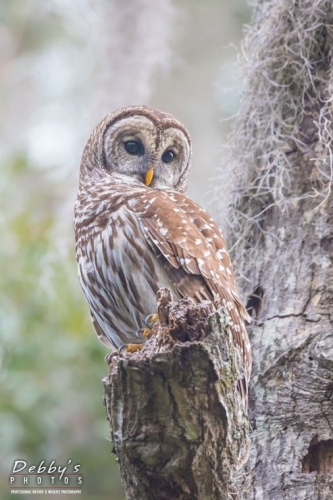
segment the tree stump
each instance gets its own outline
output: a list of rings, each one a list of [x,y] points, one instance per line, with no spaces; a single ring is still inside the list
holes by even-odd
[[[127,499],[136,500],[194,500],[242,499],[246,483],[243,466],[247,459],[249,447],[249,422],[243,411],[242,400],[237,388],[237,382],[243,375],[240,354],[233,344],[229,327],[229,318],[224,310],[214,311],[213,305],[208,302],[196,305],[186,299],[171,304],[168,289],[162,289],[158,295],[158,309],[160,322],[154,326],[154,333],[143,349],[133,354],[124,353],[111,357],[109,374],[104,380],[107,417],[110,424],[113,449],[118,461]]]

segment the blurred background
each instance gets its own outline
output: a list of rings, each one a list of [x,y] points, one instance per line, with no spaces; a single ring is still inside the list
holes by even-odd
[[[104,359],[106,351],[93,332],[84,298],[78,282],[74,253],[73,208],[77,189],[80,158],[85,144],[94,126],[108,113],[121,106],[144,103],[172,113],[186,125],[192,136],[194,150],[193,165],[189,183],[189,195],[215,215],[223,226],[223,215],[214,213],[211,192],[219,181],[226,137],[238,106],[238,89],[240,85],[236,64],[237,54],[244,26],[250,19],[250,9],[243,0],[82,0],[74,3],[64,0],[0,0],[1,169],[0,174],[0,363],[0,499],[10,499],[8,476],[16,459],[26,460],[31,465],[56,460],[57,464],[80,463],[84,482],[81,498],[124,500],[116,462],[111,452],[108,427],[102,402],[103,390],[101,381],[108,371]]]

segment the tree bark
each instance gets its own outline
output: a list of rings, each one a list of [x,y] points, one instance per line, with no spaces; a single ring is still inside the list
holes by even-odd
[[[252,486],[249,498],[259,500],[301,499],[324,500],[333,498],[333,270],[332,131],[332,73],[333,22],[332,3],[324,0],[313,2],[280,0],[273,2],[258,2],[254,22],[247,39],[249,59],[245,78],[247,85],[244,91],[242,108],[233,139],[238,145],[235,160],[245,179],[237,191],[233,221],[234,261],[239,263],[238,271],[248,292],[260,285],[264,293],[263,309],[250,333],[254,361],[250,398],[250,418],[253,429],[250,468]]]
[[[242,401],[237,388],[237,380],[242,377],[242,367],[238,351],[233,345],[228,323],[229,319],[223,310],[214,313],[211,303],[195,305],[188,299],[172,304],[158,300],[160,324],[155,327],[154,334],[142,350],[130,355],[124,354],[110,358],[110,373],[104,380],[107,415],[110,424],[113,449],[118,461],[127,499],[136,500],[193,500],[242,499],[246,482],[243,467],[249,453],[249,422],[243,411]]]
[[[253,476],[253,499],[333,499],[333,336],[332,332],[333,286],[332,260],[333,252],[333,206],[332,201],[316,213],[311,211],[316,206],[307,199],[289,210],[288,220],[277,208],[272,210],[262,227],[270,231],[280,231],[279,241],[266,234],[262,241],[261,250],[258,255],[260,262],[260,282],[265,292],[265,303],[261,322],[254,328],[251,338],[254,359],[251,400],[253,435],[253,451],[251,465]],[[310,173],[309,165],[295,155],[292,161],[302,166],[305,185]],[[296,169],[295,176],[300,175]]]

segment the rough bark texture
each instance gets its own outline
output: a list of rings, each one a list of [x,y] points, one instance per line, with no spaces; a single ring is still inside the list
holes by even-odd
[[[256,248],[255,257],[251,256],[245,273],[252,290],[259,284],[264,292],[263,309],[250,335],[254,360],[252,384],[250,391],[250,419],[253,426],[251,459],[249,468],[252,479],[252,488],[248,497],[257,500],[333,500],[333,218],[332,175],[332,65],[333,15],[331,2],[320,0],[315,2],[280,0],[275,2],[259,2],[256,21],[252,30],[252,50],[259,56],[250,62],[255,70],[249,70],[249,85],[243,106],[249,106],[243,117],[247,128],[242,139],[248,138],[252,155],[245,196],[242,192],[236,206],[240,224],[244,223],[245,243],[235,249],[234,262],[247,258],[243,248]],[[251,121],[256,114],[255,123]]]
[[[123,354],[111,358],[109,375],[104,379],[107,414],[110,425],[113,449],[118,461],[127,499],[138,500],[190,499],[209,500],[244,498],[242,491],[247,487],[242,464],[249,452],[249,423],[242,410],[241,398],[237,389],[237,380],[242,376],[239,353],[233,346],[228,324],[228,317],[223,310],[212,313],[212,305],[208,303],[194,306],[191,302],[184,300],[166,307],[159,302],[159,315],[162,320],[168,317],[168,325],[156,326],[154,335],[140,352],[132,354]]]
[[[264,225],[267,230],[279,232],[280,242],[266,234],[258,258],[261,262],[260,271],[260,282],[265,291],[264,309],[261,323],[253,331],[251,338],[254,361],[251,397],[253,436],[253,451],[251,465],[253,477],[253,498],[260,500],[272,499],[333,499],[333,335],[332,331],[333,287],[332,259],[333,255],[333,206],[331,198],[329,203],[319,211],[313,213],[314,203],[305,200],[289,210],[288,219],[276,208],[271,211]],[[300,190],[308,180],[311,167],[301,158],[294,156],[295,165],[302,165],[302,170],[295,169],[294,181]]]

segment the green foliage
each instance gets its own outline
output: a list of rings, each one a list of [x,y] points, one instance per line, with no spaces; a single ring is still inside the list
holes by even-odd
[[[85,481],[81,498],[105,498],[119,500],[123,498],[117,465],[111,451],[108,426],[102,401],[103,391],[101,380],[107,373],[107,365],[102,361],[107,351],[98,341],[92,330],[87,308],[78,282],[73,244],[62,241],[57,231],[58,208],[62,201],[61,186],[49,181],[48,173],[34,170],[22,155],[2,168],[3,188],[1,193],[0,220],[1,237],[0,302],[0,359],[2,365],[0,391],[0,439],[3,458],[0,484],[1,498],[10,498],[7,478],[15,459],[24,459],[31,465],[54,460],[60,464],[66,464],[70,459],[79,464]],[[65,225],[72,226],[72,220],[68,218]]]

